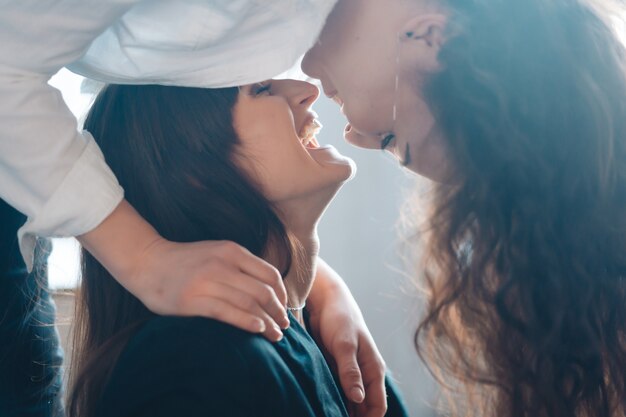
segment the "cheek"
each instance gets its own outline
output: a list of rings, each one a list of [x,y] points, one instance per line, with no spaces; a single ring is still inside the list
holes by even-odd
[[[393,90],[382,88],[378,85],[367,84],[361,88],[354,87],[352,91],[345,95],[343,111],[349,122],[361,133],[373,135],[379,135],[391,131],[393,127]]]
[[[395,64],[393,59],[388,59],[387,55],[378,56],[380,47],[372,51],[371,48],[362,48],[362,41],[351,50],[346,51],[339,56],[335,57],[334,66],[330,68],[328,76],[344,103],[344,112],[354,126],[369,132],[387,130],[392,117],[393,98],[395,90]]]

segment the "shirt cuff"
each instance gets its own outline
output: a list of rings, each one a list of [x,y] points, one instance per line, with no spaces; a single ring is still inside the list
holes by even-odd
[[[32,270],[36,237],[69,237],[81,235],[96,228],[117,207],[124,197],[124,193],[115,176],[104,160],[103,154],[90,134],[85,131],[84,136],[88,138],[87,144],[83,152],[54,194],[48,199],[39,212],[28,218],[26,223],[19,229],[18,234],[20,250],[29,272]]]

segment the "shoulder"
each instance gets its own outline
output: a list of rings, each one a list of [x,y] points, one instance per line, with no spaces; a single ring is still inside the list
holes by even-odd
[[[184,403],[188,406],[187,415],[220,415],[243,416],[250,415],[249,402],[242,402],[241,398],[254,399],[258,394],[256,384],[261,383],[258,369],[271,367],[271,363],[278,359],[270,342],[258,335],[250,334],[223,323],[203,318],[157,317],[145,323],[132,337],[116,363],[101,399],[101,416],[156,416],[167,415],[166,410]],[[206,414],[209,409],[213,414]]]
[[[120,363],[129,362],[134,364],[146,362],[145,366],[158,366],[162,369],[167,363],[181,367],[193,365],[195,367],[218,369],[227,367],[230,372],[235,372],[239,369],[244,370],[245,366],[251,362],[257,364],[259,358],[272,357],[274,349],[271,343],[259,335],[249,333],[224,323],[209,319],[197,317],[156,317],[145,323],[129,342],[120,359]]]

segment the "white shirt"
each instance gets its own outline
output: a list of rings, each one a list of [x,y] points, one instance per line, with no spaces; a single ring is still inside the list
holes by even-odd
[[[76,236],[92,230],[110,214],[123,198],[123,191],[90,134],[78,131],[77,122],[62,99],[60,92],[46,83],[64,65],[81,74],[104,82],[127,83],[152,83],[206,87],[232,86],[261,81],[288,69],[313,43],[336,0],[0,0],[0,197],[29,217],[19,232],[20,247],[27,265],[31,267],[35,236]]]

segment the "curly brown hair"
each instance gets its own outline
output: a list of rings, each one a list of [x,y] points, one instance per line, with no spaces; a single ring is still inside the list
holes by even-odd
[[[417,349],[433,371],[455,393],[462,393],[469,402],[456,409],[456,414],[505,417],[626,416],[626,52],[611,24],[609,1],[564,0],[446,0],[449,11],[448,37],[439,55],[443,70],[430,78],[425,94],[447,142],[459,179],[451,184],[436,184],[426,235],[425,274],[429,292],[427,314],[416,334]]]

